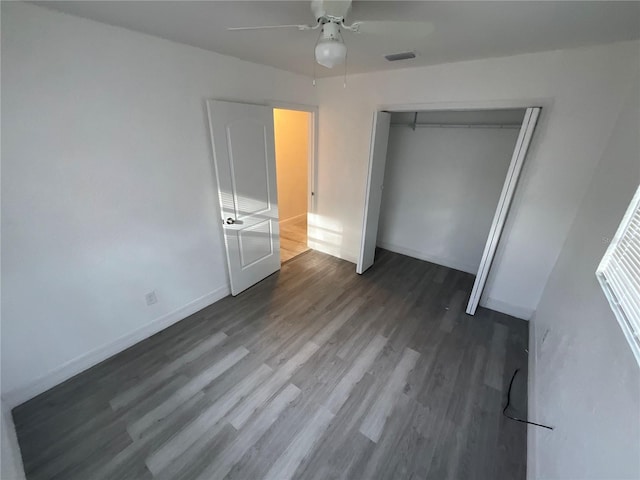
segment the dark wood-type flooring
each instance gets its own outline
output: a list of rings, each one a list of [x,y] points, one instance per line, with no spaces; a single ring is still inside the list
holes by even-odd
[[[282,270],[238,296],[222,300],[20,406],[13,413],[28,479],[280,479],[525,479],[526,426],[506,419],[501,412],[511,374],[516,367],[525,368],[514,398],[515,415],[526,416],[526,322],[481,308],[473,318],[463,312],[474,279],[467,274],[379,249],[376,265],[359,277],[352,264],[317,252],[306,252],[283,265]]]

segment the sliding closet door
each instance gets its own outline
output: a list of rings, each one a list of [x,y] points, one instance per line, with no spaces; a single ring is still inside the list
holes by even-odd
[[[527,108],[513,154],[512,158],[491,227],[466,311],[467,314],[474,315],[480,300],[497,247],[520,174],[541,108]]]
[[[386,112],[379,111],[375,113],[370,148],[370,154],[369,169],[366,187],[366,194],[362,236],[360,253],[356,269],[357,274],[361,274],[373,265],[374,261],[382,196],[382,192],[387,152],[391,115]]]

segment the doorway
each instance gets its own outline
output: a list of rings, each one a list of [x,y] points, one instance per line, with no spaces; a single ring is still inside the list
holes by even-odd
[[[380,111],[375,113],[371,142],[370,160],[363,225],[361,252],[356,271],[361,274],[374,263],[376,246],[458,270],[466,271],[477,276],[467,304],[467,313],[473,315],[479,303],[539,113],[541,108],[518,108],[514,109],[397,111]]]
[[[280,239],[280,258],[283,263],[309,250],[307,218],[308,217],[310,192],[309,192],[311,165],[310,159],[312,152],[312,113],[305,111],[273,108],[274,126],[276,170]]]
[[[206,103],[212,151],[212,158],[219,201],[225,252],[231,293],[235,296],[281,268],[280,215],[284,212],[283,222],[287,231],[288,224],[297,226],[292,239],[296,248],[285,246],[285,260],[307,250],[306,216],[314,210],[315,161],[317,150],[317,107],[286,104],[261,105],[208,99]],[[295,164],[302,173],[286,163],[277,172],[276,161],[274,108],[290,110],[289,121],[285,128],[279,128],[279,141],[284,143],[287,151],[300,151],[297,157],[305,160],[305,165]],[[277,177],[279,172],[286,180],[279,195]],[[296,200],[292,202],[294,210],[288,210],[286,204],[290,196]],[[304,117],[292,116],[301,111]],[[282,201],[280,213],[278,196]],[[291,145],[298,141],[296,149]]]

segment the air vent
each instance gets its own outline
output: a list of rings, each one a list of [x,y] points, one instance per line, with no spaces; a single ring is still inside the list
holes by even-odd
[[[415,58],[416,56],[414,52],[402,52],[404,53],[399,53],[387,55],[385,55],[386,60],[390,61],[390,62]]]

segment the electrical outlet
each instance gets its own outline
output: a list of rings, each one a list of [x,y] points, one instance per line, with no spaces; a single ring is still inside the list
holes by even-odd
[[[148,306],[154,304],[158,302],[157,296],[155,290],[146,294],[145,297],[146,303]]]

